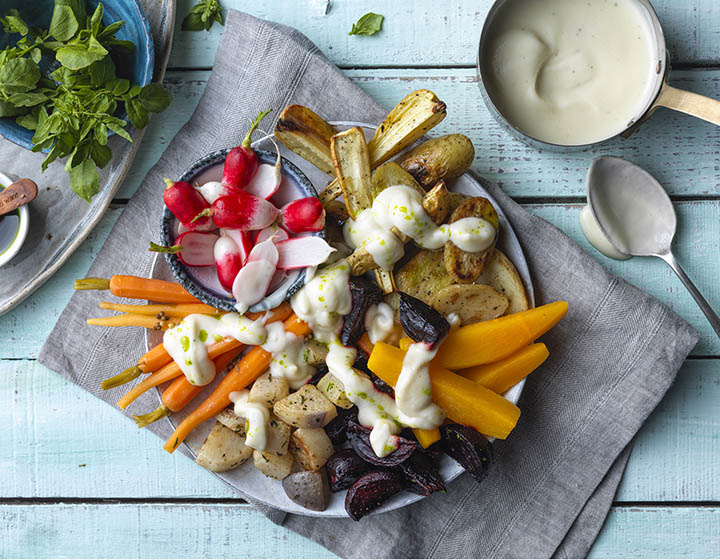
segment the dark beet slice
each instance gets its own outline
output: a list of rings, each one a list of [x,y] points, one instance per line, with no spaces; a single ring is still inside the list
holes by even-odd
[[[371,471],[361,476],[349,489],[346,496],[345,505],[346,511],[353,520],[357,521],[381,505],[394,495],[404,489],[404,480],[398,472],[384,471]]]
[[[396,435],[397,449],[385,457],[378,457],[373,450],[369,439],[370,429],[363,426],[354,421],[349,421],[347,427],[347,437],[352,447],[361,458],[374,465],[385,467],[393,467],[398,465],[404,461],[415,451],[420,447],[417,442],[406,439]]]
[[[404,462],[399,465],[399,469],[403,472],[409,491],[424,496],[428,496],[434,492],[441,491],[445,491],[445,487],[437,466],[429,456],[423,452],[415,452]]]
[[[350,287],[352,302],[352,308],[349,314],[343,317],[343,326],[340,335],[340,339],[343,345],[348,346],[354,346],[365,330],[365,314],[368,308],[372,305],[382,301],[382,292],[375,282],[369,280],[361,277],[353,277],[350,281]]]
[[[449,332],[450,326],[447,320],[437,311],[422,301],[407,294],[400,292],[399,307],[399,312],[401,324],[404,330],[410,338],[417,342],[421,341],[429,344],[434,345],[445,338]]]
[[[369,376],[374,386],[377,390],[382,392],[388,395],[394,399],[395,397],[395,393],[393,387],[388,384],[376,375],[374,373],[370,372]]]
[[[349,421],[357,418],[357,408],[345,409],[337,406],[337,416],[327,424],[324,428],[333,445],[338,445],[348,440],[347,439],[346,429]]]
[[[481,434],[469,427],[458,424],[448,424],[440,427],[442,436],[441,445],[444,451],[455,460],[472,476],[479,482],[483,480],[494,460],[494,454],[492,444]]]
[[[353,449],[345,449],[337,452],[327,461],[326,466],[330,484],[330,488],[333,493],[351,487],[363,474],[375,468],[372,465],[361,459]]]

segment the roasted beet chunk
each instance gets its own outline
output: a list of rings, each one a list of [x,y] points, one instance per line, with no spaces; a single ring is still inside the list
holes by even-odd
[[[349,489],[346,496],[345,505],[346,511],[353,520],[357,521],[381,505],[404,488],[404,481],[401,474],[391,471],[371,471],[361,476]]]
[[[423,342],[434,345],[445,338],[449,332],[450,326],[447,320],[437,311],[422,301],[407,294],[400,292],[399,307],[399,312],[401,324],[404,330],[410,338],[417,342]]]
[[[448,424],[440,427],[442,436],[441,444],[445,452],[456,461],[472,476],[479,482],[483,480],[494,460],[493,445],[481,434],[469,427],[458,424]]]
[[[326,365],[316,366],[316,372],[308,382],[310,384],[315,385],[328,373],[328,369]]]
[[[357,408],[345,409],[341,407],[337,407],[337,416],[327,424],[324,428],[333,445],[338,445],[348,440],[346,432],[348,422],[357,418]]]
[[[437,466],[429,456],[423,452],[417,451],[410,456],[407,460],[399,465],[408,485],[408,490],[415,493],[423,496],[427,496],[437,491],[445,491],[445,487]]]
[[[343,317],[343,325],[340,336],[342,344],[346,346],[354,346],[365,330],[365,315],[367,310],[371,305],[379,303],[382,299],[382,292],[376,283],[361,277],[353,277],[350,281],[350,287],[352,302],[352,308],[349,314]]]
[[[326,467],[332,492],[336,492],[348,488],[353,484],[364,474],[375,467],[363,460],[351,449],[345,449],[337,452],[327,461]]]
[[[395,395],[394,389],[388,384],[376,375],[374,373],[370,372],[369,378],[370,377],[374,386],[377,390],[382,392],[388,395],[394,399]]]
[[[386,467],[393,467],[398,465],[404,461],[415,451],[419,448],[419,443],[398,436],[394,436],[397,444],[396,450],[386,456],[381,458],[377,456],[373,450],[370,442],[369,435],[371,430],[353,421],[349,421],[347,428],[347,436],[350,443],[353,448],[360,457],[366,461],[375,465]]]

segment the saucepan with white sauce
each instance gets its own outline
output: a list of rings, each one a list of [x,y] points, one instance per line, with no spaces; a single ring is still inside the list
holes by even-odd
[[[684,112],[720,126],[720,101],[677,89],[667,84],[669,64],[663,29],[649,0],[497,0],[488,13],[481,36],[478,54],[478,77],[486,104],[496,119],[518,138],[537,148],[558,150],[581,149],[618,136],[628,136],[660,106]]]

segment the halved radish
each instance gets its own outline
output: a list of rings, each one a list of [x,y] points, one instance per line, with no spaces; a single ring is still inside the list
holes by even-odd
[[[274,292],[280,285],[288,277],[290,273],[284,270],[277,269],[273,276],[268,289],[268,293]]]
[[[307,197],[290,202],[281,209],[281,215],[282,225],[289,231],[293,233],[314,232],[322,230],[325,224],[325,211],[319,199],[315,197]]]
[[[241,253],[238,247],[231,237],[227,236],[223,236],[218,238],[214,246],[214,257],[218,279],[222,287],[229,292],[232,290],[233,283],[242,266],[242,262]]]
[[[244,231],[237,229],[222,229],[221,232],[232,239],[235,243],[239,251],[241,259],[241,263],[244,265],[247,260],[248,256],[252,249],[254,244],[252,237],[252,232]]]
[[[281,171],[279,166],[267,164],[261,164],[244,190],[253,195],[268,200],[276,193],[280,186],[282,179]]]
[[[272,204],[261,198],[249,194],[243,191],[235,191],[228,195],[223,196],[214,201],[211,207],[197,215],[195,219],[201,219],[205,216],[212,216],[214,222],[218,227],[245,230],[260,230],[272,224],[279,214],[279,210]]]
[[[184,181],[175,181],[165,178],[166,187],[163,192],[163,200],[168,209],[173,213],[178,220],[184,224],[187,229],[198,231],[207,231],[215,229],[215,225],[211,219],[207,217],[206,213],[209,209],[209,204],[197,190],[191,185]]]
[[[278,254],[278,259],[277,268],[284,270],[296,269],[311,266],[316,266],[325,262],[329,255],[337,249],[332,248],[323,238],[312,236],[314,237],[303,237],[293,238],[276,243]]]
[[[216,263],[213,253],[215,244],[219,237],[218,235],[212,233],[192,231],[187,231],[176,238],[175,245],[168,247],[162,246],[151,242],[149,251],[170,254],[177,254],[180,261],[189,266],[211,266]]]
[[[244,313],[251,306],[261,301],[267,292],[276,270],[278,259],[278,252],[271,238],[261,243],[256,244],[250,253],[246,264],[240,270],[233,283],[232,292],[236,300],[236,308],[240,313]]]
[[[256,243],[262,242],[272,237],[274,244],[289,239],[289,233],[281,227],[277,225],[273,225],[258,232]]]
[[[220,182],[215,181],[211,181],[195,188],[209,204],[211,204],[220,197],[230,194],[230,190]]]

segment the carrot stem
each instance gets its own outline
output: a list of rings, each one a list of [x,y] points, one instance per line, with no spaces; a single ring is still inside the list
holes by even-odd
[[[143,428],[152,423],[171,414],[171,412],[164,404],[160,404],[153,412],[147,414],[141,415],[132,415],[137,424],[138,428]]]
[[[173,327],[177,323],[179,323],[179,318],[172,318],[160,319],[148,315],[140,314],[122,314],[114,316],[95,318],[90,318],[86,320],[88,325],[109,327],[139,327],[156,330],[166,330]]]
[[[74,285],[74,290],[108,290],[110,287],[110,280],[105,278],[91,277],[90,278],[78,279],[75,280]]]
[[[148,304],[144,305],[126,304],[119,304],[108,302],[99,302],[98,306],[102,309],[111,310],[126,313],[153,316],[164,315],[168,317],[185,317],[191,314],[206,314],[215,315],[222,312],[218,309],[205,304]]]
[[[101,382],[101,387],[104,391],[127,383],[139,377],[143,371],[139,366],[133,366],[128,368],[122,372]]]

